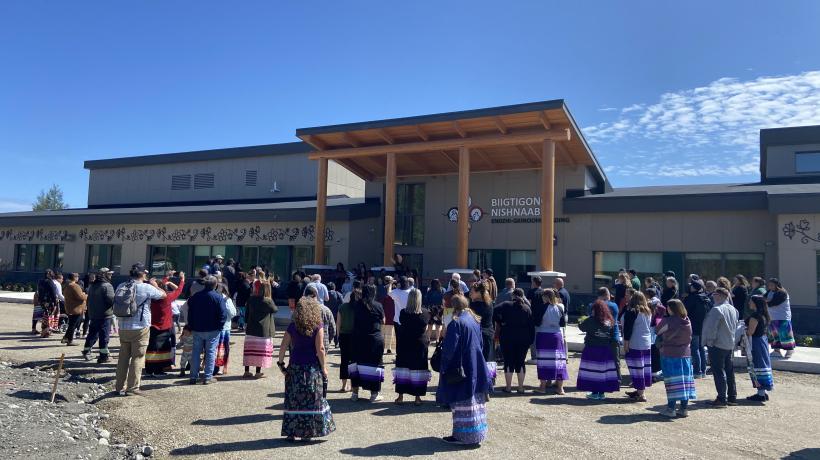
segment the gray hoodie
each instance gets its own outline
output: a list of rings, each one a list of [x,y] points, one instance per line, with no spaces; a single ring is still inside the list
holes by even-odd
[[[730,304],[724,301],[724,303],[714,306],[707,314],[703,324],[702,335],[702,340],[707,347],[713,347],[730,351],[734,349],[735,343],[735,334],[738,324],[738,311]]]

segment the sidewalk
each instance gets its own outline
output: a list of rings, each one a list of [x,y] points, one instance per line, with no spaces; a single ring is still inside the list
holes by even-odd
[[[797,347],[792,357],[788,360],[782,359],[772,359],[772,366],[774,371],[784,371],[815,374],[820,374],[820,348],[810,347]],[[571,351],[580,352],[583,350],[583,344],[584,334],[582,334],[576,325],[569,325],[566,329],[567,348]],[[740,351],[737,351],[733,360],[736,369],[745,369],[747,365],[746,358],[740,355]]]
[[[32,305],[33,303],[34,292],[22,292],[0,291],[0,302],[5,303],[24,303]]]

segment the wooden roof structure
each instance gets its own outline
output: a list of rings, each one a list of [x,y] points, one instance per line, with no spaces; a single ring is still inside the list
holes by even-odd
[[[384,120],[298,129],[295,134],[315,150],[308,156],[312,159],[326,158],[335,161],[365,180],[384,179],[387,169],[387,153],[396,153],[396,175],[401,177],[458,174],[458,150],[463,147],[469,148],[472,154],[470,172],[492,172],[541,169],[541,143],[545,140],[556,140],[556,165],[589,166],[602,183],[608,182],[562,99],[524,104]]]

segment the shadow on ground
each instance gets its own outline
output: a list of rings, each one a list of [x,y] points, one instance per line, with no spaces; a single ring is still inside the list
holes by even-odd
[[[210,444],[208,445],[195,444],[187,447],[174,449],[169,452],[171,456],[206,454],[210,454],[222,452],[232,452],[255,451],[280,448],[301,447],[307,444],[316,444],[323,443],[325,440],[315,440],[307,442],[290,442],[283,438],[277,438],[273,439],[262,439],[250,441],[242,441]]]
[[[789,453],[787,456],[783,457],[784,460],[803,460],[816,459],[820,458],[820,448],[807,448],[803,449]]]
[[[470,448],[468,447],[452,445],[444,443],[440,438],[430,437],[423,438],[411,439],[372,445],[364,448],[349,448],[340,450],[340,453],[352,456],[361,457],[371,457],[394,456],[402,457],[425,456],[429,456],[441,453],[453,452]]]
[[[22,399],[31,400],[39,400],[50,401],[51,397],[51,393],[47,391],[19,390],[9,394],[9,396]],[[63,396],[58,393],[55,397],[55,401],[60,401],[65,402],[69,401]]]
[[[281,414],[262,414],[258,414],[237,416],[218,419],[202,419],[193,421],[191,425],[212,426],[235,425],[262,423],[274,421],[283,419]]]

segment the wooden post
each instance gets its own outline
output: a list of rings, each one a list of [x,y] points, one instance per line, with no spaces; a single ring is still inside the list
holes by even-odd
[[[470,150],[462,145],[459,149],[458,190],[458,211],[457,232],[456,239],[457,243],[456,268],[463,269],[468,268],[468,249],[469,227],[470,218],[469,211],[469,191],[470,169]]]
[[[319,158],[317,185],[316,217],[315,226],[314,264],[324,264],[325,260],[325,241],[324,236],[325,232],[326,220],[327,192],[328,166],[328,158]]]
[[[554,237],[554,195],[555,173],[555,142],[551,140],[544,140],[542,147],[542,169],[541,192],[541,207],[540,244],[540,260],[541,270],[548,271],[554,271],[553,263],[554,247],[553,239]]]
[[[397,188],[396,153],[386,153],[386,160],[385,186],[384,209],[385,207],[384,216],[383,265],[389,267],[393,265],[396,212],[396,200]]]
[[[59,362],[56,373],[50,400],[51,403],[54,403],[56,395],[57,386],[63,366],[65,353],[62,353]]]

